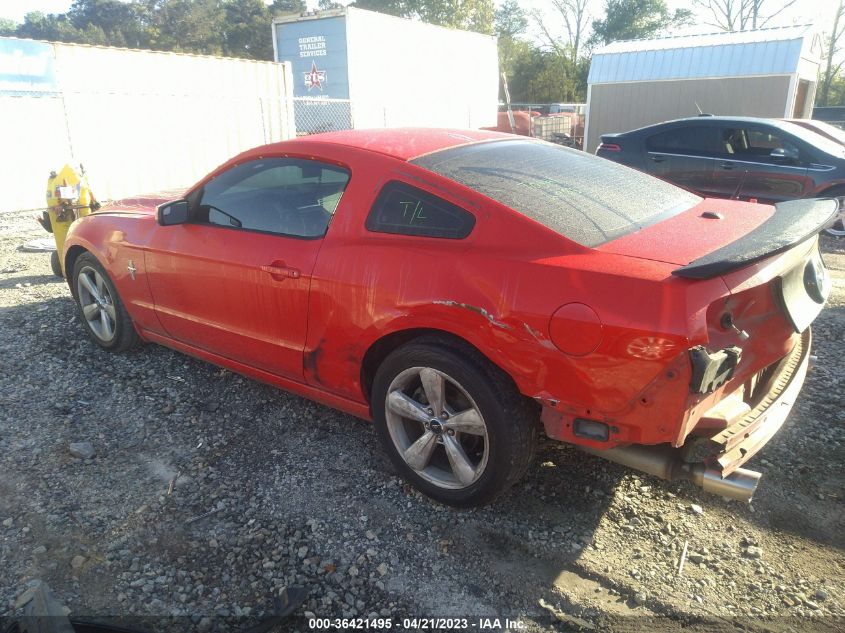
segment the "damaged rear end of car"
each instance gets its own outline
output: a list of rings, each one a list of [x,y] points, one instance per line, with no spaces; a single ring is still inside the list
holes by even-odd
[[[811,324],[823,307],[830,287],[818,247],[818,233],[836,218],[837,204],[832,200],[800,200],[774,206],[703,198],[609,161],[532,141],[499,141],[457,148],[421,157],[413,162],[484,195],[575,245],[567,252],[549,256],[540,253],[525,265],[524,278],[531,278],[555,304],[546,327],[525,326],[538,345],[530,350],[515,338],[510,344],[527,360],[510,372],[523,394],[538,402],[546,435],[623,465],[669,480],[686,479],[714,494],[749,501],[761,476],[743,467],[782,426],[796,399],[810,364]],[[501,312],[502,319],[510,324],[511,316]]]
[[[777,204],[767,219],[744,235],[672,271],[672,275],[692,287],[718,280],[724,283],[724,293],[710,301],[703,314],[706,336],[700,341],[691,335],[689,348],[679,357],[689,368],[689,392],[683,412],[671,425],[677,430],[671,442],[652,446],[630,445],[603,450],[593,446],[585,449],[605,458],[668,480],[687,479],[708,491],[726,497],[746,501],[752,498],[761,474],[742,468],[782,427],[797,398],[811,363],[811,324],[823,308],[830,291],[830,281],[819,250],[817,234],[833,220],[838,208],[833,200],[804,200]],[[722,203],[726,213],[741,212]],[[655,226],[653,238],[657,239],[661,229]]]

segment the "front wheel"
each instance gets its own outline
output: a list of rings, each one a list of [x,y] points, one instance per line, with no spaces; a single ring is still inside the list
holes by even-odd
[[[110,278],[98,260],[91,253],[84,253],[78,257],[74,263],[72,281],[79,314],[91,338],[103,348],[112,351],[123,351],[136,346],[140,341],[133,324]]]
[[[394,466],[404,478],[425,494],[441,502],[455,506],[472,506],[487,503],[514,484],[526,471],[535,450],[538,426],[536,412],[505,375],[473,350],[456,348],[447,341],[432,339],[407,344],[391,353],[377,370],[372,391],[372,410],[377,433]]]

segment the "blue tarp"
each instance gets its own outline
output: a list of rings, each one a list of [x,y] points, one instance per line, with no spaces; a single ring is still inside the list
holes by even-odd
[[[14,96],[40,94],[46,96],[56,96],[59,90],[55,75],[54,50],[51,44],[37,41],[8,38],[0,38],[0,95]]]

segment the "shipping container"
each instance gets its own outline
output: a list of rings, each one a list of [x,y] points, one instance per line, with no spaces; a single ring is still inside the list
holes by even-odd
[[[498,62],[496,38],[491,36],[443,27],[351,7],[342,9],[274,19],[273,40],[276,60],[292,65],[297,134],[306,134],[336,129],[397,127],[406,126],[476,128],[496,125],[498,93]]]
[[[293,137],[293,110],[290,67],[286,64],[205,56],[0,38],[0,135],[7,150],[0,158],[0,211],[45,207],[45,186],[51,170],[59,170],[65,163],[84,164],[94,195],[102,201],[157,189],[187,187],[236,153],[258,145]]]

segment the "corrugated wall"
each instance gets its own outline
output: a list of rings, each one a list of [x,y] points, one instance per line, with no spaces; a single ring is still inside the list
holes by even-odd
[[[94,193],[100,199],[110,199],[156,189],[187,186],[236,153],[261,144],[283,140],[294,136],[289,86],[290,74],[283,64],[54,43],[56,79],[60,88],[58,95],[0,96],[0,138],[12,140],[0,157],[0,210],[44,207],[44,187],[50,170],[61,168],[66,161],[84,164]]]
[[[633,82],[610,84],[595,84],[590,87],[587,137],[585,150],[592,153],[598,145],[602,134],[627,131],[673,119],[697,115],[697,103],[703,112],[717,115],[783,117],[789,95],[791,76],[778,76]]]
[[[588,81],[592,84],[631,81],[773,75],[797,73],[805,36],[799,35],[793,40],[773,40],[753,42],[716,44],[721,40],[730,40],[738,37],[734,32],[710,36],[714,43],[710,45],[686,46],[628,51],[615,53],[597,53],[592,57]],[[690,36],[686,43],[693,43],[708,36]],[[677,38],[667,38],[651,42],[672,42]]]
[[[0,95],[0,167],[0,212],[11,210],[45,207],[45,194],[47,179],[50,171],[60,169],[69,155],[69,146],[61,98],[46,96],[18,97]]]

